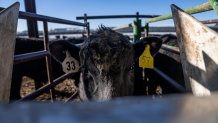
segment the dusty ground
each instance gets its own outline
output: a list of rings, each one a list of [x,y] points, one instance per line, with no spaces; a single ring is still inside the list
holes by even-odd
[[[58,101],[64,102],[68,100],[69,98],[73,96],[73,97],[70,101],[79,101],[78,95],[77,92],[77,86],[76,88],[74,80],[70,79],[66,79],[66,80],[57,85],[54,90],[55,94],[55,100]],[[21,97],[23,97],[35,91],[36,90],[35,87],[34,80],[30,78],[26,77],[23,77],[21,88],[20,95],[21,93]],[[50,101],[51,97],[50,99],[50,93],[48,92],[46,93],[44,93],[35,99],[37,101]],[[76,95],[74,96],[72,95]]]
[[[64,102],[79,102],[78,89],[75,85],[75,81],[71,79],[66,79],[66,80],[57,85],[54,90],[55,94],[55,101]],[[22,98],[29,94],[35,91],[36,90],[35,87],[34,80],[30,78],[26,77],[23,77],[21,88],[20,94]],[[48,92],[46,93],[44,93],[35,99],[33,100],[38,101],[50,101],[51,99],[50,93]],[[162,95],[162,90],[161,86],[158,86],[156,89],[156,94],[158,95]],[[147,87],[145,91],[149,92]],[[71,99],[69,101],[69,98],[73,98]],[[147,95],[149,95],[148,93]]]

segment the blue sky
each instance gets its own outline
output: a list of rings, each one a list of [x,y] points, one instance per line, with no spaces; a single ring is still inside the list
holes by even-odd
[[[36,0],[37,12],[39,14],[60,18],[77,21],[75,16],[80,16],[86,13],[89,15],[111,15],[130,14],[134,14],[138,12],[141,14],[146,14],[153,15],[151,14],[160,15],[165,14],[171,12],[170,7],[171,4],[175,4],[183,9],[200,4],[208,1],[206,0]],[[105,20],[89,20],[90,24],[91,24],[91,28],[95,28],[99,26],[97,25],[103,24],[107,26],[112,26],[114,27],[124,25],[132,22],[134,19],[109,19]],[[217,19],[217,15],[214,11],[206,12],[194,15],[194,16],[200,20]],[[0,7],[6,7],[12,4],[17,1],[19,1],[21,5],[20,8],[21,11],[24,11],[24,0],[0,0]],[[152,26],[173,26],[173,20],[165,20],[167,21],[158,22],[150,24]],[[19,20],[18,25],[18,31],[26,30],[26,21],[22,20]],[[57,24],[49,24],[49,29],[68,27],[73,27],[71,26]],[[39,22],[39,29],[42,30],[42,23]],[[142,22],[144,25],[144,18]],[[80,23],[84,21],[79,20]]]

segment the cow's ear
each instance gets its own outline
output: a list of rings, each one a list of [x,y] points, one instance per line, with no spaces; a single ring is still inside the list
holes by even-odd
[[[73,44],[71,42],[62,40],[57,40],[59,41],[53,41],[49,46],[50,52],[53,58],[59,62],[63,62],[63,61],[66,57],[66,52],[68,51],[73,58],[74,56],[74,58],[79,60],[79,48]]]
[[[157,52],[158,52],[161,47],[162,43],[162,39],[161,39],[157,37],[147,37],[145,38],[141,38],[140,41],[134,44],[134,48],[135,50],[136,56],[140,56],[143,52],[145,49],[146,45],[150,45],[150,52],[153,57]]]
[[[177,39],[176,35],[170,34],[166,34],[159,37],[164,41],[161,43],[173,46],[177,46],[178,47]]]

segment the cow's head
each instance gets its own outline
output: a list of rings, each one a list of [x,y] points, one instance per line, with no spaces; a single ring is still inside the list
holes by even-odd
[[[112,97],[132,95],[134,86],[134,72],[132,68],[134,61],[134,49],[132,45],[126,37],[116,32],[106,28],[102,27],[98,31],[85,41],[84,45],[82,46],[80,51],[81,71],[80,86],[79,84],[80,92],[80,96],[82,100],[107,100],[112,98]]]

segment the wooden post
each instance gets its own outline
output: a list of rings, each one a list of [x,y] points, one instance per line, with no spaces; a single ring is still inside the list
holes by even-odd
[[[12,74],[14,53],[15,43],[16,33],[18,17],[19,9],[19,4],[17,1],[16,3],[4,10],[0,12],[0,101],[5,102],[9,102],[10,91],[11,81]]]
[[[178,43],[180,48],[180,53],[181,61],[183,68],[184,76],[186,84],[187,90],[192,91],[194,95],[200,96],[207,95],[211,95],[211,91],[217,91],[218,89],[218,50],[218,34],[197,20],[193,17],[174,5],[171,6],[174,22],[176,27],[176,31],[178,39]]]

